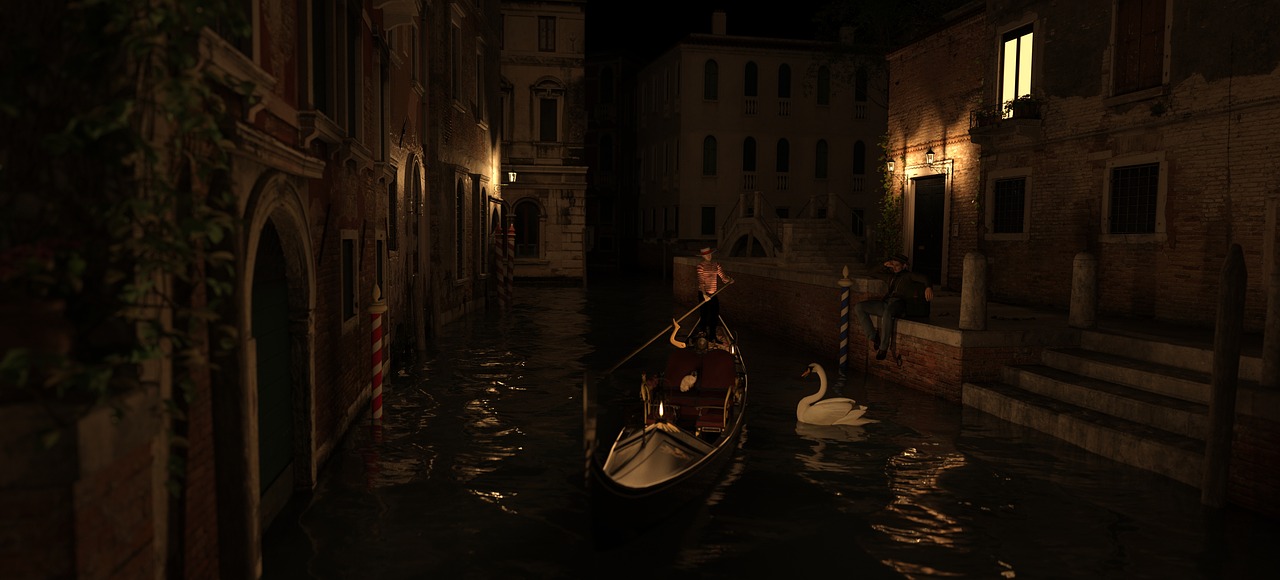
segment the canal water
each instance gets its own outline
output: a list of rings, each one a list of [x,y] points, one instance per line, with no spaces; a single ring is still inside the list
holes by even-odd
[[[857,374],[843,383],[843,394],[866,404],[875,423],[859,427],[811,427],[796,422],[795,404],[818,389],[817,378],[799,376],[810,362],[820,362],[836,379],[836,353],[812,352],[747,328],[738,329],[750,373],[750,408],[743,438],[721,481],[704,498],[620,544],[593,536],[584,474],[582,386],[586,373],[600,374],[656,335],[681,307],[674,303],[668,283],[621,278],[593,278],[588,288],[517,287],[511,313],[481,313],[446,327],[427,355],[392,374],[384,396],[385,419],[380,435],[361,417],[324,467],[314,492],[296,498],[264,538],[264,576],[271,579],[763,578],[837,574],[855,578],[1271,578],[1276,522],[1237,509],[1202,511],[1196,489],[1094,456],[1040,434],[910,389]],[[636,406],[640,372],[661,369],[665,337],[598,382],[602,440],[610,440],[609,426],[627,405]]]

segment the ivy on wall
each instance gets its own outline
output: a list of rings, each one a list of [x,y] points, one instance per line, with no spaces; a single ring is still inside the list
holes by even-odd
[[[0,132],[8,138],[0,144],[0,306],[29,324],[27,328],[4,328],[0,346],[0,404],[33,401],[91,406],[143,384],[158,360],[172,358],[175,389],[171,409],[181,412],[197,374],[210,372],[210,352],[231,347],[232,328],[219,323],[218,311],[231,293],[233,254],[229,251],[234,207],[225,172],[231,145],[225,138],[224,102],[215,92],[218,82],[208,77],[200,54],[201,31],[207,27],[228,35],[246,30],[225,0],[87,0],[28,3],[29,13],[0,24],[6,67],[0,67]]]
[[[896,190],[894,174],[887,169],[887,162],[895,160],[890,149],[890,136],[886,134],[881,137],[880,144],[882,155],[879,165],[882,181],[882,196],[879,202],[878,240],[880,245],[880,255],[889,255],[902,251],[902,233],[903,229],[902,214],[902,195]]]

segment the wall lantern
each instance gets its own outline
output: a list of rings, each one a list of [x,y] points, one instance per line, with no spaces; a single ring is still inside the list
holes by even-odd
[[[931,147],[926,151],[925,158],[926,156],[926,164],[933,165],[935,158],[935,154]],[[511,180],[514,181],[514,179]]]
[[[887,160],[886,166],[887,172],[891,174],[894,173],[895,167],[895,163],[893,160],[889,160],[888,162]]]
[[[517,180],[517,172],[513,171],[507,171],[506,174],[508,183],[515,183]]]

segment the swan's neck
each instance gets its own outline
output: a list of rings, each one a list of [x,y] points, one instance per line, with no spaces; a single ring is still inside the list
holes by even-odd
[[[820,400],[825,394],[828,388],[827,381],[827,377],[823,368],[819,366],[815,366],[814,372],[818,375],[820,382],[819,389],[816,394],[801,399],[798,406],[801,408],[807,407]]]

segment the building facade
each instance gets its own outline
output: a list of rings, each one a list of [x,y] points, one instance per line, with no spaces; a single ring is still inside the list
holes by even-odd
[[[1208,326],[1214,320],[1221,267],[1231,244],[1240,244],[1249,274],[1245,310],[1246,329],[1261,330],[1275,266],[1277,177],[1257,161],[1275,147],[1270,140],[1280,122],[1280,48],[1262,39],[1278,12],[1271,4],[1230,11],[1199,0],[1097,0],[1064,6],[1046,2],[976,2],[955,26],[897,51],[890,58],[894,85],[889,135],[909,204],[926,187],[939,162],[946,162],[941,218],[906,214],[907,237],[928,228],[942,235],[942,280],[958,288],[965,253],[981,252],[987,260],[992,299],[1065,308],[1070,302],[1072,260],[1083,252],[1098,262],[1098,308],[1100,313]],[[949,57],[929,47],[949,42],[951,52],[966,55],[944,72],[938,65]],[[939,113],[921,118],[925,100]],[[923,159],[930,147],[936,155],[932,166]]]
[[[7,475],[0,484],[4,504],[29,503],[36,511],[0,513],[4,526],[26,530],[36,512],[53,523],[0,553],[0,568],[23,577],[160,578],[257,578],[262,572],[261,539],[293,493],[314,487],[320,469],[357,417],[368,412],[377,379],[403,351],[423,350],[440,326],[486,306],[491,225],[502,217],[499,73],[499,1],[343,0],[304,2],[229,2],[245,25],[246,37],[206,28],[200,32],[198,61],[225,110],[219,122],[232,158],[209,181],[182,185],[209,195],[229,194],[234,222],[224,242],[233,264],[222,314],[229,350],[221,356],[205,345],[216,366],[205,368],[185,394],[177,392],[174,356],[145,366],[143,387],[112,402],[126,411],[116,422],[105,405],[65,424],[67,445],[50,455],[24,448],[42,427],[40,404],[0,404],[4,424],[21,427],[0,432]],[[193,304],[215,291],[202,285],[191,291]],[[50,18],[73,17],[50,5]],[[175,478],[170,465],[184,467]]]
[[[759,212],[761,218],[783,219],[819,216],[834,218],[852,235],[865,237],[867,221],[873,218],[882,187],[875,171],[879,160],[878,145],[885,126],[884,71],[852,59],[833,58],[836,45],[809,41],[734,36],[727,34],[727,14],[714,13],[711,34],[692,34],[640,70],[636,87],[639,202],[637,227],[650,263],[669,252],[687,253],[701,246],[726,244],[734,256],[773,255],[773,248],[741,247],[743,239],[722,240],[733,217]]]
[[[502,1],[501,68],[502,159],[504,203],[515,237],[514,276],[527,279],[584,280],[586,251],[585,220],[587,166],[584,151],[586,133],[585,76],[585,1],[577,0],[526,2]]]

